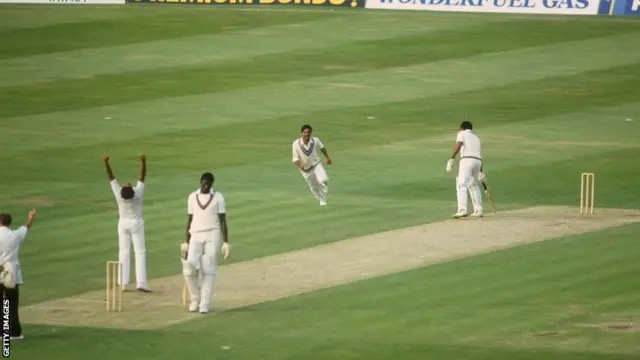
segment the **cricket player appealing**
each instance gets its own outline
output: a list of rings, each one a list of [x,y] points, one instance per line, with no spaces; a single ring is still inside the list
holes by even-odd
[[[126,290],[130,280],[130,249],[132,245],[135,253],[135,265],[137,290],[144,292],[151,292],[147,284],[146,263],[145,234],[143,214],[143,197],[145,190],[146,168],[146,157],[144,154],[139,157],[141,161],[141,168],[139,178],[137,183],[134,187],[129,183],[121,186],[114,175],[109,162],[110,158],[108,155],[104,156],[105,167],[110,181],[111,188],[116,200],[119,213],[118,229],[119,247],[119,262],[122,263],[122,278],[117,281]]]
[[[8,309],[2,308],[9,313],[3,312],[4,318],[8,323],[4,323],[4,329],[9,331],[10,340],[19,340],[24,339],[22,328],[19,318],[19,309],[20,287],[23,283],[22,273],[19,258],[19,250],[28,233],[31,229],[36,215],[36,209],[32,209],[28,214],[28,219],[25,224],[14,230],[9,229],[12,224],[12,215],[5,213],[0,213],[0,292],[2,295],[3,306],[8,302]]]
[[[226,206],[224,197],[222,193],[213,189],[214,177],[211,172],[203,173],[200,180],[200,189],[191,193],[188,198],[188,213],[186,239],[186,244],[181,244],[181,251],[186,247],[187,253],[186,259],[182,259],[183,272],[190,296],[189,312],[199,311],[202,315],[208,313],[211,307],[217,264],[217,256],[221,252],[225,260],[230,257],[230,246],[228,242],[228,229],[226,219]],[[198,286],[198,276],[200,272],[202,285]]]
[[[456,179],[457,189],[457,212],[451,217],[459,218],[468,216],[468,195],[470,194],[473,203],[474,211],[471,215],[473,217],[483,217],[482,196],[480,186],[483,180],[484,175],[482,171],[481,141],[477,135],[472,132],[473,125],[468,121],[463,121],[460,126],[460,131],[458,132],[454,151],[446,166],[446,172],[452,172],[454,160],[459,152],[460,156],[458,175]]]
[[[292,147],[293,162],[298,168],[301,174],[307,183],[311,192],[319,201],[321,206],[327,206],[328,182],[328,176],[320,160],[319,151],[325,156],[327,165],[332,165],[332,160],[324,145],[319,138],[312,136],[312,127],[309,125],[303,125],[301,129],[302,136],[293,142]]]

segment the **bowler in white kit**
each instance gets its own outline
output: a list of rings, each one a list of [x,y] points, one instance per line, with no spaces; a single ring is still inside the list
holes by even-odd
[[[104,157],[105,166],[113,194],[116,200],[119,213],[118,227],[119,249],[119,262],[122,263],[122,278],[117,280],[125,291],[130,281],[130,272],[131,264],[130,249],[132,245],[135,253],[136,289],[143,292],[151,292],[147,284],[146,261],[145,234],[143,211],[143,198],[145,190],[146,170],[146,157],[144,154],[139,156],[141,163],[141,168],[139,177],[135,187],[128,183],[123,186],[116,180],[110,165],[110,158],[107,154]]]
[[[482,168],[483,162],[481,152],[481,142],[478,136],[472,132],[473,127],[470,121],[463,121],[460,126],[460,131],[458,132],[455,147],[453,153],[446,166],[446,171],[451,172],[453,168],[454,160],[459,153],[460,155],[458,175],[456,179],[457,195],[457,212],[451,217],[456,218],[460,218],[469,216],[468,207],[468,198],[470,194],[472,200],[474,211],[471,215],[473,217],[483,217],[482,196],[480,187],[482,179]]]
[[[332,160],[327,150],[321,140],[317,137],[312,136],[312,127],[309,125],[303,125],[301,129],[302,134],[301,137],[295,140],[292,145],[292,160],[307,183],[311,192],[320,203],[321,206],[327,206],[328,184],[329,179],[320,159],[320,152],[325,156],[327,165],[332,165]]]
[[[217,265],[217,257],[221,253],[225,260],[230,257],[230,246],[228,242],[228,229],[226,219],[226,206],[224,197],[222,193],[213,189],[214,177],[212,173],[208,172],[201,175],[200,182],[200,189],[191,193],[188,198],[188,213],[186,239],[187,249],[186,259],[182,259],[183,272],[190,296],[189,311],[194,312],[198,311],[202,314],[208,313],[211,308]],[[199,272],[201,276],[201,285],[197,284]]]

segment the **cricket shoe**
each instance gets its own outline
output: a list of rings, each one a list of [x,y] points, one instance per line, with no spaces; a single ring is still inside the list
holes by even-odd
[[[468,215],[469,214],[463,211],[459,211],[451,216],[455,219],[467,217]]]
[[[322,200],[321,202],[320,200],[320,206],[327,206],[327,202]]]
[[[483,212],[475,212],[471,214],[471,217],[478,218],[482,218],[483,216]]]
[[[199,307],[199,306],[198,302],[193,301],[190,303],[189,310],[191,312],[197,312]]]
[[[200,308],[199,311],[200,314],[204,315],[208,314],[208,313],[213,311],[212,307],[207,307],[209,308],[204,307],[206,308]]]
[[[152,292],[152,290],[145,286],[144,286],[137,287],[137,290],[141,292],[150,293]]]

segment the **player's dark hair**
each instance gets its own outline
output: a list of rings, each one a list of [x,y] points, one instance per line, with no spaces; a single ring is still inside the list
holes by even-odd
[[[2,213],[0,213],[0,224],[4,226],[10,226],[12,222],[12,218],[10,214]]]
[[[120,193],[121,193],[121,197],[126,200],[132,199],[134,196],[134,191],[132,187],[130,186],[124,186],[123,188],[122,186]]]
[[[211,185],[214,183],[214,175],[210,172],[206,172],[201,175],[200,181],[201,183],[204,181],[205,181]]]
[[[312,127],[310,125],[306,124],[301,127],[301,132],[304,132],[307,128],[310,131],[312,131]]]
[[[472,130],[473,128],[471,122],[465,120],[465,121],[462,122],[460,126],[463,130]]]

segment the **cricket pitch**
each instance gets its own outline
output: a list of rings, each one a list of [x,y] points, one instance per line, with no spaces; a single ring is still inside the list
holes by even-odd
[[[599,209],[595,216],[580,217],[578,208],[548,206],[528,208],[486,216],[482,219],[449,220],[359,237],[302,250],[279,254],[244,262],[219,266],[213,302],[215,311],[222,311],[289,297],[339,285],[512,247],[561,237],[586,233],[640,222],[640,212],[634,210],[614,209]],[[28,324],[147,330],[164,328],[203,316],[187,312],[182,306],[181,298],[184,281],[182,274],[150,281],[154,293],[124,292],[123,313],[105,312],[105,290],[90,292],[77,296],[53,300],[25,307],[21,311],[21,319]]]

